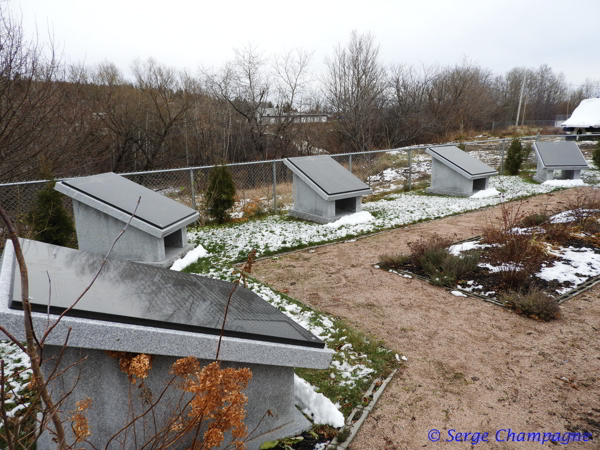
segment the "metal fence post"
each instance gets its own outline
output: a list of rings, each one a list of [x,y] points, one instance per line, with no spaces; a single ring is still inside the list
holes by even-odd
[[[504,173],[504,164],[505,146],[505,140],[502,140],[501,153],[501,160],[500,171],[500,175],[503,175]]]
[[[195,184],[194,179],[194,169],[190,169],[189,173],[190,175],[191,196],[192,198],[192,207],[195,211],[197,209],[196,200]]]
[[[273,193],[273,212],[275,213],[277,212],[277,208],[276,187],[276,163],[277,162],[273,161],[272,166],[272,173]]]
[[[349,172],[352,173],[352,154],[350,154],[349,157]]]
[[[412,189],[412,149],[409,149],[408,152],[408,188],[410,192]]]

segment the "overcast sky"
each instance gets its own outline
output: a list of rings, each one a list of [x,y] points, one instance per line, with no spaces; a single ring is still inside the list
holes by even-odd
[[[270,0],[103,0],[99,2],[86,0],[8,0],[8,9],[22,17],[25,32],[30,36],[36,31],[45,39],[49,29],[67,60],[93,65],[105,60],[115,63],[127,76],[133,59],[153,57],[159,62],[178,69],[188,69],[195,73],[200,64],[217,67],[233,57],[233,49],[251,43],[258,46],[267,55],[300,47],[313,53],[312,67],[317,73],[324,70],[324,58],[332,56],[334,47],[348,42],[350,33],[355,28],[359,33],[372,32],[379,46],[382,63],[403,63],[411,65],[457,64],[465,57],[500,75],[517,66],[536,68],[546,63],[556,72],[563,72],[568,82],[577,85],[588,79],[600,79],[600,0],[364,0],[306,0],[302,1]]]

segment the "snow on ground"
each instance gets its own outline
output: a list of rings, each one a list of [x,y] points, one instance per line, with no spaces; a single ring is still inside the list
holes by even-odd
[[[327,397],[320,393],[315,392],[314,388],[308,382],[294,374],[295,403],[307,416],[312,417],[315,423],[320,424],[325,424],[333,426],[337,428],[344,426],[344,416]]]
[[[554,250],[550,246],[548,252],[560,259],[549,265],[543,264],[541,271],[534,275],[547,281],[556,281],[562,283],[570,283],[570,285],[556,290],[559,295],[569,292],[592,277],[600,275],[600,253],[591,248],[560,247]],[[489,247],[490,245],[479,244],[477,240],[452,246],[448,249],[450,253],[457,256],[462,252],[475,249]],[[469,280],[464,286],[459,284],[456,288],[470,292],[474,292],[480,295],[488,296],[495,295],[495,291],[483,292],[483,285],[475,285],[474,280]],[[512,270],[520,270],[520,266],[506,265],[494,266],[488,263],[479,263],[478,266],[485,268],[492,272],[498,272]],[[566,211],[552,217],[553,221],[563,223],[574,217],[573,211]]]
[[[495,188],[489,188],[487,189],[478,191],[477,193],[476,193],[469,197],[473,199],[484,198],[493,197],[501,195],[501,193]]]
[[[468,296],[463,293],[459,291],[451,291],[450,293],[455,296],[458,297],[466,297]]]
[[[182,258],[175,261],[171,267],[171,270],[177,271],[181,271],[182,269],[195,262],[200,258],[203,258],[209,256],[209,253],[201,246],[203,245],[199,245],[189,252]]]
[[[579,186],[584,186],[585,184],[583,180],[581,179],[574,179],[572,180],[548,180],[543,183],[543,185],[559,187],[567,188]]]
[[[494,188],[501,192],[502,196],[483,198],[461,198],[427,195],[416,192],[392,194],[381,200],[363,204],[363,210],[368,212],[375,218],[369,222],[344,225],[336,228],[279,216],[270,216],[263,220],[246,222],[235,226],[212,228],[205,228],[189,232],[189,240],[210,249],[218,245],[223,246],[220,255],[225,261],[242,261],[252,249],[256,249],[258,256],[279,251],[343,239],[396,227],[424,220],[443,217],[498,204],[502,202],[520,197],[550,192],[560,188],[524,182],[519,176],[499,176],[490,178],[490,188]]]
[[[470,241],[450,246],[448,250],[450,254],[455,256],[459,256],[462,252],[484,248],[487,248],[491,246],[490,244],[480,244],[479,241]]]
[[[10,418],[14,417],[19,411],[29,407],[30,403],[16,404],[13,399],[20,397],[30,381],[33,374],[30,368],[30,360],[26,353],[22,352],[20,348],[12,342],[0,341],[0,357],[4,362],[4,374],[5,378],[10,380],[5,384],[5,390],[6,394],[11,394],[5,396],[5,408],[7,412],[7,416]],[[2,421],[0,421],[0,430],[2,427]]]
[[[360,212],[344,216],[337,220],[337,221],[326,224],[325,226],[332,228],[339,228],[342,226],[347,226],[360,224],[369,222],[373,220],[374,218],[369,212],[365,211]]]
[[[548,252],[562,259],[549,266],[544,265],[540,272],[535,275],[547,281],[555,280],[561,282],[568,282],[572,286],[559,289],[556,292],[561,295],[572,290],[592,277],[600,275],[600,255],[589,248],[578,248],[568,247]]]
[[[599,210],[580,209],[582,210],[573,211],[573,210],[564,211],[555,215],[550,218],[550,223],[565,223],[573,221],[579,218],[583,218],[590,217]]]
[[[378,174],[368,177],[367,181],[370,183],[393,182],[398,180],[402,181],[407,180],[403,173],[407,169],[387,168]]]

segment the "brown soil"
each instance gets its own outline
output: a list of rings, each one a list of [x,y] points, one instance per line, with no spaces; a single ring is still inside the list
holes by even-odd
[[[471,442],[432,443],[428,439],[428,430],[439,429],[443,440],[448,439],[448,431],[489,433],[488,442],[478,443],[484,449],[529,449],[541,445],[533,442],[495,442],[496,430],[511,429],[517,433],[564,433],[568,431],[593,432],[594,441],[570,443],[570,447],[585,449],[600,449],[600,285],[562,304],[562,318],[552,322],[538,322],[472,297],[460,298],[422,281],[404,278],[372,267],[383,253],[408,252],[407,242],[436,233],[463,239],[479,234],[477,226],[498,216],[498,207],[394,230],[358,240],[285,255],[276,260],[267,259],[257,262],[253,268],[255,276],[279,290],[287,290],[291,296],[330,314],[343,318],[358,328],[385,341],[388,347],[407,357],[407,362],[392,381],[349,448],[353,450],[366,450],[436,448],[471,448]],[[523,209],[532,211],[547,206],[560,206],[575,194],[571,190],[535,197],[522,202]]]

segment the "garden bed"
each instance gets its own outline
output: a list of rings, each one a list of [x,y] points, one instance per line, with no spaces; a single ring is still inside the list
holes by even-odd
[[[482,236],[469,239],[450,245],[450,239],[435,235],[408,243],[412,253],[385,254],[375,267],[401,274],[407,277],[416,276],[433,284],[451,289],[454,296],[473,295],[499,305],[512,307],[537,317],[529,308],[521,305],[525,298],[526,302],[534,301],[528,293],[535,293],[536,302],[542,301],[553,307],[596,284],[600,279],[600,202],[597,193],[575,199],[572,209],[550,215],[540,211],[525,215],[514,206],[503,205],[501,220],[481,225]],[[546,318],[554,318],[547,313]]]

